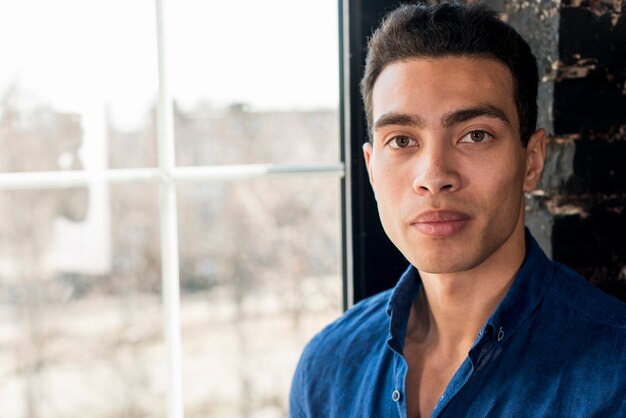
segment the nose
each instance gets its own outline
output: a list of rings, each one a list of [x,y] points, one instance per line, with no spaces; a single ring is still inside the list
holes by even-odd
[[[461,178],[458,169],[458,165],[455,161],[453,154],[454,151],[443,146],[432,146],[423,148],[416,163],[416,170],[413,182],[413,188],[415,192],[421,195],[431,194],[436,195],[440,193],[457,191],[461,185]]]

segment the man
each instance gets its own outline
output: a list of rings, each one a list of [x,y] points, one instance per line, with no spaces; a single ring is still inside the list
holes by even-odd
[[[484,6],[474,5],[401,6],[390,14],[370,39],[362,91],[372,138],[362,147],[384,230],[411,264],[394,289],[363,300],[315,337],[305,349],[294,377],[290,399],[291,417],[465,417],[626,417],[626,305],[597,290],[571,270],[547,259],[524,225],[524,193],[532,190],[540,179],[545,155],[545,130],[535,130],[538,76],[535,58],[519,35]]]

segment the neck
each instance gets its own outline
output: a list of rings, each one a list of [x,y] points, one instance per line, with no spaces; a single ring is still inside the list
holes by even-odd
[[[516,230],[510,240],[476,268],[463,272],[444,274],[432,274],[420,271],[420,275],[423,284],[422,291],[412,307],[407,330],[407,337],[417,342],[437,346],[439,350],[446,352],[451,356],[465,356],[483,325],[507,293],[522,262],[525,255],[524,227],[520,231]]]

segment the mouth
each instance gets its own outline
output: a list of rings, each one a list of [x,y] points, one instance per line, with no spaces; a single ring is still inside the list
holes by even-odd
[[[411,226],[415,228],[420,232],[430,237],[441,238],[451,237],[461,232],[468,224],[471,219],[469,215],[462,212],[443,210],[439,211],[428,211],[423,213],[418,216],[411,222]]]

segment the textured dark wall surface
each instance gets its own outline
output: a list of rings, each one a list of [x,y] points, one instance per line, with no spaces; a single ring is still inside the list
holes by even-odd
[[[560,9],[559,50],[560,62],[554,90],[554,132],[556,140],[562,143],[571,142],[575,149],[573,157],[573,173],[561,186],[550,202],[555,216],[552,238],[554,258],[562,261],[580,272],[594,284],[621,299],[626,301],[626,36],[626,1],[564,1]]]
[[[487,2],[493,7],[528,40],[538,60],[541,81],[539,99],[539,126],[548,129],[550,141],[544,174],[539,189],[527,199],[527,223],[544,248],[552,257],[576,270],[598,287],[626,302],[626,24],[626,1],[552,1],[540,0],[536,2],[495,0]]]

